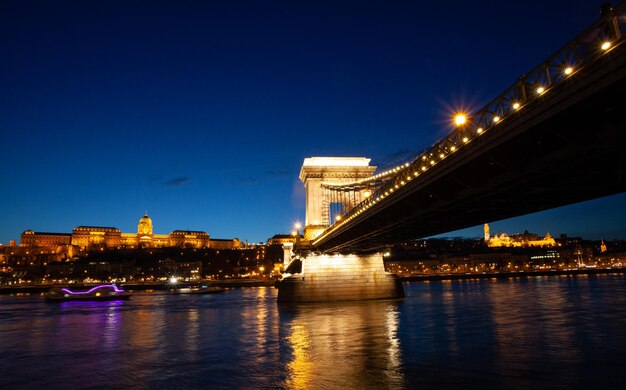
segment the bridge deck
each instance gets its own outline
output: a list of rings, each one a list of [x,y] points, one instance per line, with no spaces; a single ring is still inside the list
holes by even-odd
[[[626,191],[626,68],[626,50],[620,47],[586,66],[584,70],[553,88],[543,96],[510,117],[495,129],[477,138],[457,152],[380,202],[313,242],[314,247],[324,252],[363,252],[377,250],[391,243],[443,233],[492,221],[521,215]]]

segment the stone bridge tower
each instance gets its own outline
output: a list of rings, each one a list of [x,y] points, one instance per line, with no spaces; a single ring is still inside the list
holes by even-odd
[[[304,183],[306,194],[306,216],[304,234],[305,240],[311,240],[315,238],[325,229],[330,226],[330,201],[321,183],[331,183],[336,184],[352,182],[359,179],[371,177],[376,168],[375,166],[369,166],[371,159],[360,157],[311,157],[304,160],[300,173],[300,180]]]

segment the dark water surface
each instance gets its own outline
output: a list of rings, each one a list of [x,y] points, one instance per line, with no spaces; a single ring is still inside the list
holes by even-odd
[[[599,275],[432,282],[405,283],[407,298],[400,300],[283,306],[277,304],[275,288],[234,289],[218,295],[170,295],[160,292],[135,294],[130,301],[50,304],[38,296],[0,296],[0,388],[70,388],[212,388],[363,389],[394,388],[482,389],[573,388],[626,388],[626,279],[624,275]]]

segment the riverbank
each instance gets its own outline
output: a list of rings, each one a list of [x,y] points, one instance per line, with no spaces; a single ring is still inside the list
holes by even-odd
[[[178,287],[214,286],[226,288],[259,287],[265,286],[274,287],[275,280],[243,279],[230,279],[228,280],[215,280],[200,282],[181,282],[176,285],[165,282],[128,283],[118,284],[126,290],[133,291],[140,291],[155,290],[159,291],[172,289]],[[28,285],[6,286],[0,286],[0,294],[34,294],[47,292],[51,288],[60,284],[42,284],[40,285]],[[88,285],[76,284],[71,284],[70,286],[80,287]],[[89,284],[92,286],[95,284]]]
[[[512,278],[521,278],[541,276],[593,275],[606,274],[622,274],[626,273],[626,268],[588,268],[584,269],[554,270],[485,273],[448,274],[400,276],[400,280],[404,282],[436,281],[449,280],[480,279],[488,279],[495,278],[499,279]],[[215,280],[192,283],[181,282],[177,286],[198,286],[203,285],[227,288],[260,287],[273,287],[276,280],[242,279],[229,279],[227,280]],[[0,286],[0,294],[31,294],[44,293],[54,286],[59,286],[59,284],[45,284],[43,285],[34,285]],[[176,288],[174,285],[166,282],[149,282],[145,283],[121,283],[120,286],[129,291],[143,291],[154,290],[161,291]],[[71,285],[78,287],[84,285],[78,284]]]
[[[446,274],[424,275],[401,276],[400,280],[408,282],[423,281],[457,280],[470,279],[477,279],[496,278],[500,279],[509,278],[544,276],[581,275],[613,274],[618,273],[626,273],[626,268],[586,268],[584,269],[552,270],[532,271],[505,272],[487,273]]]

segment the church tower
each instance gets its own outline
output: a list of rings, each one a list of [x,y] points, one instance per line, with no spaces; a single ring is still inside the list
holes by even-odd
[[[486,243],[489,242],[490,238],[490,235],[489,226],[486,222],[484,225],[484,240]]]

